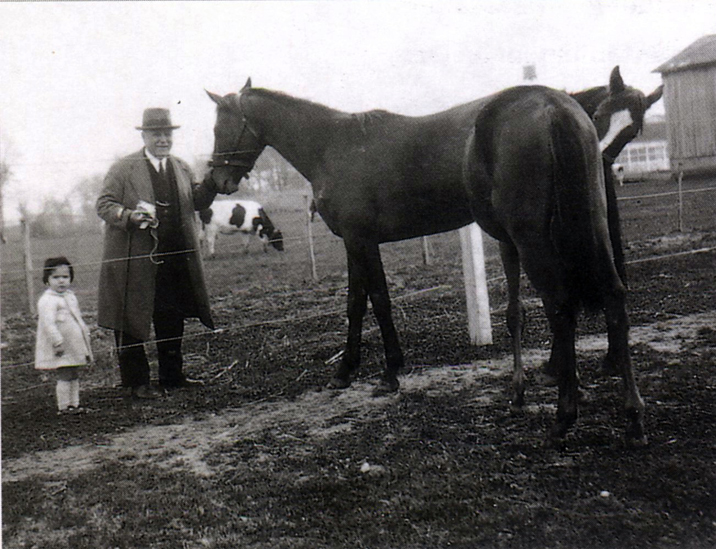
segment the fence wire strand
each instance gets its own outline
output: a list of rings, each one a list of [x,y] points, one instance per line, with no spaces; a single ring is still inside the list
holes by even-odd
[[[227,327],[184,335],[182,340],[186,340],[234,333],[240,331],[258,327],[285,324],[295,322],[301,322],[335,315],[345,311],[345,307],[341,306],[319,313],[297,317],[289,317],[244,323]],[[716,251],[716,246],[643,258],[626,261],[627,265],[650,262]],[[417,290],[392,298],[391,301],[398,302],[427,293],[452,288],[448,285],[441,285],[435,287]],[[34,360],[29,362],[9,364],[0,366],[1,370],[9,370],[24,367],[28,367],[34,364]],[[161,342],[170,341],[170,339],[152,339],[132,346],[141,346]],[[487,280],[488,285],[505,280],[505,275],[500,275]],[[109,354],[114,353],[110,350]]]

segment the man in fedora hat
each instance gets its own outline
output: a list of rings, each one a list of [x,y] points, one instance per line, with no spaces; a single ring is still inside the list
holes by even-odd
[[[194,211],[208,208],[217,194],[210,177],[196,186],[189,164],[171,154],[173,131],[180,127],[172,124],[169,109],[149,108],[144,111],[142,125],[137,127],[145,144],[142,149],[119,160],[111,167],[104,180],[104,186],[96,204],[98,214],[106,223],[103,259],[100,276],[98,307],[98,325],[114,330],[122,384],[127,394],[140,399],[156,398],[162,394],[150,385],[150,370],[144,347],[153,324],[155,333],[159,367],[159,384],[166,389],[186,387],[197,384],[183,374],[181,348],[185,318],[199,318],[204,325],[213,329],[213,325],[200,255]]]

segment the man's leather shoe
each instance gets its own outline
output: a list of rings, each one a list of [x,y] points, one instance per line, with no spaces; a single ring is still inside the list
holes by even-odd
[[[160,383],[163,388],[169,390],[174,389],[189,388],[193,388],[200,387],[204,385],[203,381],[193,379],[185,377],[184,376],[181,380],[169,382],[162,382]]]
[[[156,399],[161,398],[162,394],[150,385],[143,385],[138,387],[132,388],[132,397],[137,399],[146,400],[152,400]]]

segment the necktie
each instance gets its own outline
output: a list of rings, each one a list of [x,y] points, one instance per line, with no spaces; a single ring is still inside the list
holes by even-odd
[[[164,162],[162,161],[160,161],[159,170],[159,175],[161,179],[165,179],[165,173]]]

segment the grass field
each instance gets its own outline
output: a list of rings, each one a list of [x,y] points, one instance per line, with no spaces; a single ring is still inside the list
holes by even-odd
[[[397,327],[407,360],[400,394],[373,399],[369,394],[384,363],[382,341],[371,313],[366,317],[361,368],[352,387],[343,392],[324,390],[345,342],[346,272],[343,245],[318,221],[314,223],[319,281],[311,280],[303,197],[261,197],[272,219],[286,236],[286,252],[262,253],[258,241],[247,256],[231,238],[219,238],[216,258],[205,262],[217,334],[190,321],[184,347],[187,373],[205,382],[200,390],[175,393],[150,405],[121,398],[110,333],[96,327],[96,285],[101,249],[100,230],[57,241],[32,241],[35,266],[47,255],[66,253],[77,264],[77,288],[92,334],[97,363],[82,376],[84,415],[58,419],[54,412],[53,380],[31,369],[35,320],[27,311],[20,241],[13,239],[2,248],[2,381],[3,547],[97,548],[419,548],[454,547],[474,548],[699,549],[716,546],[716,416],[712,402],[716,376],[716,252],[690,253],[716,247],[716,191],[687,194],[684,201],[685,233],[677,233],[676,197],[648,198],[652,194],[675,190],[675,184],[654,182],[625,185],[618,194],[642,198],[620,202],[629,266],[632,353],[640,388],[647,404],[648,448],[634,451],[623,446],[620,380],[597,375],[604,344],[604,319],[584,315],[579,326],[580,375],[584,398],[579,422],[561,449],[544,448],[544,435],[554,417],[556,390],[541,382],[538,367],[549,351],[549,333],[541,307],[528,287],[528,323],[525,336],[529,402],[523,414],[509,411],[510,341],[503,318],[505,295],[494,241],[486,245],[494,345],[474,348],[468,341],[458,238],[454,232],[430,237],[433,264],[423,265],[420,239],[382,246]],[[709,181],[686,181],[689,190],[716,185]],[[42,289],[36,272],[36,293]]]

